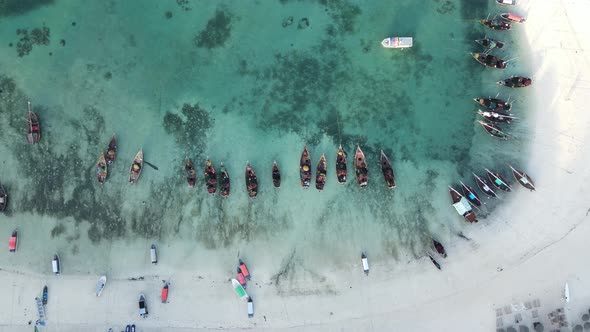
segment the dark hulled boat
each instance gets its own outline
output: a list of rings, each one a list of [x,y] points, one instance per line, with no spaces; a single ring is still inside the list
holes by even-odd
[[[197,177],[195,168],[191,160],[187,157],[185,160],[184,171],[185,177],[190,188],[195,186]]]
[[[204,169],[204,175],[206,183],[207,192],[210,194],[215,194],[217,187],[217,178],[215,169],[213,164],[208,158],[207,160]]]
[[[469,186],[460,181],[462,191],[465,198],[473,205],[477,207],[481,207],[483,203],[481,201],[479,196],[472,187]]]
[[[493,30],[497,30],[506,31],[511,29],[511,24],[502,20],[494,18],[495,19],[491,19],[481,20],[480,23],[485,26]]]
[[[220,163],[220,172],[219,177],[220,177],[219,181],[220,187],[220,193],[222,197],[226,197],[229,196],[230,192],[230,178],[228,173],[222,161],[222,163]]]
[[[525,18],[519,15],[511,13],[503,13],[499,16],[504,20],[510,22],[519,23],[523,23],[527,20]]]
[[[486,171],[488,178],[497,189],[507,192],[511,192],[511,188],[507,180],[498,172],[493,172],[486,168]]]
[[[430,255],[428,255],[431,261],[435,266],[437,269],[441,270],[441,267],[439,263]]]
[[[254,171],[249,162],[248,161],[246,168],[245,175],[245,179],[247,187],[248,194],[250,198],[255,198],[257,195],[258,190],[258,186],[257,177]]]
[[[389,189],[394,189],[396,186],[395,176],[390,162],[385,154],[382,149],[381,151],[380,160],[381,168],[386,184]]]
[[[311,181],[311,161],[309,153],[306,145],[305,144],[300,160],[300,179],[302,187],[305,189],[309,188]]]
[[[506,112],[510,111],[512,104],[501,99],[495,98],[490,98],[492,97],[488,98],[474,98],[473,100],[477,103],[487,108],[492,111],[499,112]]]
[[[113,165],[111,164],[115,161],[117,150],[117,143],[116,138],[114,132],[109,143],[105,157],[108,166],[109,165]]]
[[[466,221],[471,223],[478,222],[476,215],[471,206],[468,200],[463,197],[459,192],[452,187],[449,186],[449,191],[451,198],[453,206],[456,210]]]
[[[27,123],[27,140],[29,144],[34,144],[39,142],[41,135],[40,122],[37,115],[31,109],[31,102],[28,102]]]
[[[483,37],[485,38],[475,40],[476,43],[486,48],[491,50],[494,49],[502,49],[505,44],[504,42],[492,39],[493,38]]]
[[[107,165],[105,157],[106,156],[102,153],[101,153],[97,162],[96,169],[96,173],[97,181],[101,184],[102,184],[106,181],[107,175]]]
[[[492,111],[486,111],[478,110],[477,113],[482,117],[487,120],[494,122],[502,122],[509,123],[513,120],[519,119],[511,114]]]
[[[518,182],[524,187],[532,191],[536,191],[536,188],[533,181],[528,174],[511,166],[512,165],[507,165],[509,166],[516,181]]]
[[[471,53],[472,57],[478,62],[483,65],[490,68],[501,69],[505,69],[507,65],[507,61],[504,60],[496,56],[490,54],[484,53]]]
[[[490,122],[486,122],[480,121],[476,121],[492,136],[502,139],[507,140],[510,136],[506,133],[502,131],[502,128]]]
[[[497,84],[512,88],[518,88],[527,87],[531,85],[532,83],[532,79],[527,77],[519,76],[513,76],[511,77],[497,82]]]
[[[472,173],[474,177],[477,187],[489,198],[498,198],[497,194],[493,191],[493,189],[489,187],[489,182],[484,178],[480,177],[474,173]]]
[[[357,180],[359,187],[363,188],[367,187],[368,183],[368,169],[365,156],[361,149],[359,145],[357,145],[355,156],[355,162],[354,160],[355,169]]]
[[[439,242],[432,238],[433,245],[436,251],[444,258],[448,257],[447,256],[447,254],[445,250],[443,245]]]
[[[316,171],[316,184],[315,182],[316,189],[320,191],[323,190],[326,182],[327,170],[327,164],[326,159],[324,154],[323,153],[318,163]]]
[[[1,182],[0,184],[0,212],[2,212],[6,210],[7,202],[7,196],[8,196],[6,191]]]
[[[336,171],[337,179],[340,184],[342,184],[346,183],[347,177],[347,162],[346,155],[341,145],[340,145],[338,150],[336,162]]]
[[[273,184],[275,188],[280,188],[281,182],[281,177],[280,170],[276,161],[273,162],[272,172],[272,176]]]

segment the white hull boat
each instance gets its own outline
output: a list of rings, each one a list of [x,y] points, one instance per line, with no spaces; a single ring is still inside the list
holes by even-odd
[[[107,280],[106,276],[101,276],[98,281],[96,287],[96,295],[97,297],[100,296],[106,284]]]
[[[413,46],[413,38],[411,37],[390,37],[385,39],[381,42],[381,43],[383,47],[388,48],[409,48]]]

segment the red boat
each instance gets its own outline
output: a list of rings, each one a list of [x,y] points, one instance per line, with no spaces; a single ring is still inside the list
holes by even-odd
[[[246,288],[246,283],[247,285],[246,279],[243,273],[242,273],[240,268],[238,266],[237,273],[237,279],[238,281],[242,287]]]
[[[247,267],[245,263],[240,259],[239,262],[239,268],[243,275],[246,279],[250,280],[251,276]]]
[[[167,282],[166,281],[162,289],[161,294],[161,302],[163,303],[167,303],[168,294],[169,290],[169,283]]]
[[[15,229],[12,234],[9,240],[9,252],[16,252],[17,248],[18,235],[17,232],[19,232]]]

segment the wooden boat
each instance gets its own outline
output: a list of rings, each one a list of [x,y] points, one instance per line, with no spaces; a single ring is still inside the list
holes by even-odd
[[[247,286],[247,282],[245,277],[241,271],[239,267],[237,269],[237,278],[238,282],[242,285],[242,287],[246,288]]]
[[[395,176],[389,160],[383,151],[382,149],[381,151],[380,160],[381,168],[386,184],[389,189],[394,189],[396,186]]]
[[[486,111],[478,110],[477,113],[482,117],[487,120],[494,122],[502,122],[509,123],[513,120],[519,119],[516,117],[510,114],[497,112],[493,111]]]
[[[409,48],[413,46],[413,38],[411,37],[389,37],[384,39],[381,43],[384,48]]]
[[[241,299],[246,300],[249,298],[248,295],[242,285],[235,279],[231,279],[233,289],[239,297]]]
[[[187,157],[185,160],[184,170],[184,174],[187,181],[189,187],[193,187],[195,186],[197,177],[195,168],[191,160]]]
[[[469,186],[460,181],[462,191],[465,198],[473,205],[477,207],[481,207],[483,203],[481,201],[479,196],[472,187]]]
[[[47,305],[48,301],[48,287],[46,284],[43,288],[42,293],[42,303],[43,305]]]
[[[512,104],[508,102],[501,99],[495,98],[490,98],[474,98],[473,100],[477,103],[481,105],[492,111],[499,112],[509,112],[511,108]]]
[[[306,145],[305,144],[300,160],[300,179],[302,187],[305,189],[309,188],[311,181],[311,161],[309,153]]]
[[[486,168],[486,171],[488,178],[497,189],[507,192],[510,192],[512,188],[510,186],[507,180],[498,172],[493,172]]]
[[[225,168],[223,163],[221,163],[220,166],[220,193],[222,197],[226,197],[229,196],[230,192],[230,178],[226,168]]]
[[[463,197],[459,192],[452,187],[449,186],[449,191],[451,198],[453,206],[459,214],[459,215],[463,216],[466,221],[471,223],[478,222],[477,218],[468,200]]]
[[[476,39],[475,42],[480,45],[490,50],[495,49],[502,49],[505,44],[504,42],[493,39],[486,36],[487,37],[485,37],[481,39]]]
[[[430,259],[433,264],[437,269],[441,270],[441,267],[439,263],[430,255],[428,255]]]
[[[18,241],[18,229],[15,229],[12,233],[10,239],[9,237],[9,242],[8,246],[9,248],[9,252],[15,252],[17,251]]]
[[[273,184],[275,188],[280,188],[281,182],[281,177],[280,170],[276,161],[273,162],[272,172],[272,176]]]
[[[37,321],[36,320],[36,325],[46,326],[45,325],[45,309],[41,299],[37,297],[35,299],[37,308],[38,310],[38,315],[39,317]]]
[[[138,296],[138,301],[139,311],[140,317],[145,318],[147,318],[148,314],[148,309],[146,301],[145,295],[140,293]]]
[[[258,190],[258,186],[257,177],[249,162],[248,162],[246,167],[245,176],[248,194],[250,198],[255,198],[257,195]]]
[[[8,196],[6,191],[1,182],[0,184],[0,212],[1,212],[5,211],[7,206],[8,200]]]
[[[167,303],[168,296],[169,290],[169,282],[164,282],[164,285],[161,291],[161,302],[163,303]]]
[[[489,185],[488,181],[484,178],[480,177],[474,173],[472,173],[474,177],[477,187],[489,198],[496,198],[498,197],[496,193],[489,186]]]
[[[363,188],[367,187],[368,183],[368,170],[365,156],[361,149],[359,145],[357,145],[355,156],[355,162],[354,162],[357,181],[359,187]]]
[[[515,5],[517,0],[496,0],[496,3],[500,5]]]
[[[105,157],[103,153],[101,153],[97,162],[96,169],[96,176],[99,183],[102,184],[106,181],[107,175],[107,165]]]
[[[111,165],[115,160],[117,151],[117,143],[116,138],[114,132],[109,143],[105,157],[107,164],[107,165]]]
[[[513,76],[511,77],[497,82],[497,84],[512,88],[518,88],[527,87],[531,85],[532,83],[532,79],[527,77],[519,76]]]
[[[502,131],[502,128],[490,122],[486,122],[480,121],[476,121],[492,136],[502,139],[507,140],[510,136],[506,133]]]
[[[326,159],[324,154],[323,154],[318,162],[316,170],[316,180],[315,185],[317,190],[322,191],[324,188],[326,182],[327,170],[327,164]]]
[[[471,53],[472,57],[478,62],[483,65],[490,68],[501,69],[505,69],[507,65],[507,61],[505,61],[502,59],[496,56],[490,54],[484,53]]]
[[[504,13],[500,14],[500,16],[503,20],[516,23],[523,23],[527,20],[525,18],[519,15],[511,13]]]
[[[57,253],[55,254],[54,255],[52,261],[52,268],[53,272],[56,276],[59,275],[60,275],[61,269],[60,259]]]
[[[134,185],[138,180],[140,176],[143,169],[143,153],[141,148],[138,153],[136,155],[132,164],[130,168],[129,182]]]
[[[206,160],[204,171],[204,175],[206,183],[207,192],[212,195],[215,194],[217,187],[217,178],[215,169],[213,163],[208,159]]]
[[[512,165],[507,165],[509,166],[516,181],[518,182],[524,187],[532,191],[536,191],[536,188],[533,181],[528,174],[511,166]]]
[[[338,151],[336,161],[336,171],[337,179],[340,184],[342,184],[346,183],[347,177],[347,161],[346,154],[342,148],[340,144]]]
[[[241,272],[242,272],[246,279],[250,280],[251,278],[251,276],[246,264],[240,259],[239,258],[239,262],[238,266]]]
[[[494,18],[495,19],[491,19],[481,20],[480,23],[485,26],[493,30],[497,30],[506,31],[511,29],[511,24],[502,20]]]
[[[448,257],[444,247],[441,243],[437,241],[433,238],[432,239],[433,245],[436,251],[444,258]]]
[[[150,259],[152,264],[157,264],[158,262],[157,253],[157,249],[155,244],[151,244],[150,249]]]
[[[361,262],[363,267],[363,271],[368,277],[369,273],[369,268],[368,259],[365,253],[363,252],[361,255]]]
[[[27,140],[29,144],[34,144],[39,142],[41,135],[40,122],[37,115],[31,109],[31,103],[29,100],[28,104],[27,121]]]
[[[98,281],[96,287],[96,292],[95,292],[97,297],[101,295],[102,291],[103,291],[107,281],[107,277],[105,276],[101,276]]]

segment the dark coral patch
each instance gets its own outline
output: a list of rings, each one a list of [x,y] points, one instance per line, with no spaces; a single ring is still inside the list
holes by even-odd
[[[34,10],[42,6],[54,4],[55,0],[0,0],[0,17],[5,16],[11,16],[22,15]]]
[[[206,144],[205,139],[206,133],[214,124],[214,119],[210,117],[209,112],[199,106],[199,104],[192,105],[188,104],[184,104],[181,111],[182,116],[168,111],[165,115],[163,121],[164,128],[168,134],[175,135],[176,143],[191,151],[191,154],[197,153],[197,151],[203,151]]]
[[[195,36],[194,41],[197,47],[211,49],[223,46],[230,37],[231,35],[231,29],[232,15],[224,10],[218,9],[215,14],[207,23],[205,29],[200,32]]]

